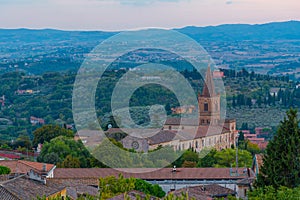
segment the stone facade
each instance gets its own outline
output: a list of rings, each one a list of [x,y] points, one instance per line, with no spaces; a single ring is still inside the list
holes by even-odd
[[[220,112],[221,108],[220,101],[220,94],[216,94],[212,74],[209,66],[206,73],[205,84],[202,93],[198,95],[198,99],[199,113],[198,120],[185,118],[168,118],[161,131],[153,136],[141,139],[129,136],[122,140],[123,146],[126,148],[131,149],[135,146],[134,150],[146,152],[157,148],[160,146],[172,146],[176,150],[184,150],[192,148],[198,152],[206,148],[215,148],[218,150],[229,148],[236,143],[237,130],[236,129],[236,120],[222,119]]]

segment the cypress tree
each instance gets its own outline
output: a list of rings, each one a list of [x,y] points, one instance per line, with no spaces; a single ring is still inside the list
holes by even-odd
[[[272,186],[278,189],[280,186],[284,186],[292,188],[300,185],[300,138],[299,121],[297,117],[297,111],[291,108],[287,113],[287,115],[281,123],[273,140],[269,142],[263,160],[263,165],[261,168],[256,184],[258,186]]]

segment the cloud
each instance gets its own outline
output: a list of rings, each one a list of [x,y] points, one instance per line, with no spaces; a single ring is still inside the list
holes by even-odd
[[[225,4],[230,5],[234,2],[231,0],[227,0],[225,3]]]

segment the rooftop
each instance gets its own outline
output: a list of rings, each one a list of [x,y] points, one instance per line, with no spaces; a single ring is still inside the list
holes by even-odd
[[[29,179],[27,176],[23,175],[13,179],[0,183],[0,193],[1,199],[14,200],[29,200],[37,198],[39,196],[41,197],[45,195],[47,197],[59,192],[63,190],[65,187],[60,185],[54,184],[48,184],[46,185],[40,182]],[[4,197],[4,194],[6,198],[2,198]]]
[[[15,173],[24,174],[28,173],[31,170],[33,170],[39,173],[47,173],[53,169],[54,167],[55,169],[55,165],[51,164],[47,164],[36,162],[27,161],[23,160],[4,160],[0,161],[0,166],[5,166],[11,169],[11,173]],[[46,167],[46,171],[43,171],[43,167],[45,166]]]
[[[97,178],[102,177],[113,176],[118,177],[119,174],[122,174],[126,178],[134,177],[146,180],[170,180],[174,179],[195,180],[205,180],[242,179],[248,176],[247,173],[243,173],[244,168],[239,168],[239,174],[242,175],[238,177],[230,175],[230,168],[177,168],[176,172],[172,172],[172,168],[151,169],[141,168],[114,169],[108,168],[56,168],[54,172],[54,178],[68,179],[74,179]]]
[[[216,198],[226,197],[231,195],[235,195],[235,192],[232,190],[221,186],[216,184],[212,185],[207,185],[195,186],[181,189],[173,191],[172,193],[176,196],[180,196],[180,195],[188,193],[188,195],[190,198],[194,198],[198,200],[206,200]]]

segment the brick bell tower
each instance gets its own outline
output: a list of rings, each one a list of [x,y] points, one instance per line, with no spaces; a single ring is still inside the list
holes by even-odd
[[[198,95],[199,115],[199,125],[203,125],[207,126],[211,124],[215,125],[219,124],[220,120],[220,94],[216,94],[212,74],[210,68],[210,66],[208,66],[206,74],[205,81],[202,93]]]

